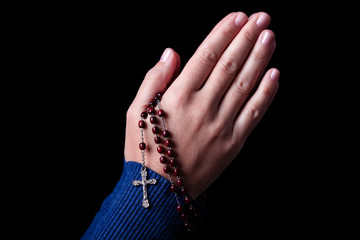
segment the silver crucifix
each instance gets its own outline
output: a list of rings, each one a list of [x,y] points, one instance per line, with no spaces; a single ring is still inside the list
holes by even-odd
[[[148,208],[150,204],[149,203],[147,194],[147,190],[146,186],[149,184],[156,184],[156,179],[151,179],[147,180],[147,174],[146,167],[143,166],[141,169],[141,175],[142,179],[140,180],[133,180],[132,184],[135,186],[139,186],[142,185],[143,189],[143,198],[142,205],[144,208]]]

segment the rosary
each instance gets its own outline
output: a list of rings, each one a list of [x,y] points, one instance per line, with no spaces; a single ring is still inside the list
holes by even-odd
[[[137,123],[141,131],[141,140],[139,147],[142,153],[141,180],[133,180],[132,185],[137,186],[143,185],[142,186],[143,193],[142,206],[147,209],[150,205],[147,192],[147,184],[156,184],[156,179],[151,179],[147,180],[147,169],[145,165],[145,155],[146,145],[144,141],[144,129],[146,125],[145,119],[150,115],[150,122],[152,125],[152,131],[155,136],[154,141],[157,146],[157,151],[160,155],[159,160],[163,165],[163,170],[168,176],[170,183],[170,190],[176,198],[177,205],[176,210],[180,215],[181,219],[184,221],[184,225],[187,231],[191,231],[193,226],[192,227],[193,220],[197,215],[195,208],[192,204],[192,199],[185,189],[183,180],[180,176],[180,171],[176,159],[176,154],[173,148],[174,144],[170,138],[171,134],[165,125],[165,113],[160,104],[162,94],[158,93],[154,99],[145,110],[141,114],[141,120]],[[184,200],[184,205],[181,204],[182,196]],[[172,175],[176,178],[176,182],[173,181]],[[158,117],[160,118],[160,123]]]

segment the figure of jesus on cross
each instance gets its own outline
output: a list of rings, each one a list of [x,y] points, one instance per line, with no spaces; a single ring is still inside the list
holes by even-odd
[[[139,186],[142,185],[143,189],[143,198],[142,205],[144,208],[148,208],[150,204],[149,203],[147,193],[147,185],[150,184],[156,184],[156,179],[151,179],[147,180],[147,174],[146,167],[143,166],[141,169],[141,175],[142,179],[140,180],[133,180],[132,184],[135,186]]]

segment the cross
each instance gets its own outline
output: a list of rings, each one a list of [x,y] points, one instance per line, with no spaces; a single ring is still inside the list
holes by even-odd
[[[143,198],[142,205],[144,208],[148,208],[150,204],[149,203],[147,194],[147,190],[146,186],[149,184],[156,184],[156,179],[150,179],[148,180],[146,179],[147,175],[146,167],[142,167],[141,172],[140,171],[142,179],[140,180],[133,180],[132,184],[135,186],[137,186],[142,185],[143,189]]]

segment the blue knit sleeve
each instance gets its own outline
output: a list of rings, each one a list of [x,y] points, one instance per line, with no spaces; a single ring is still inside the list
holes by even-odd
[[[107,239],[164,239],[176,239],[183,227],[182,221],[176,210],[177,203],[175,197],[169,189],[171,183],[148,168],[148,179],[156,178],[157,182],[155,185],[148,185],[147,189],[150,206],[149,208],[142,207],[142,188],[133,186],[131,181],[141,179],[140,171],[142,165],[135,162],[124,162],[123,171],[120,180],[113,191],[104,201],[99,211],[96,215],[91,224],[81,239],[83,240],[94,239],[100,240]]]

